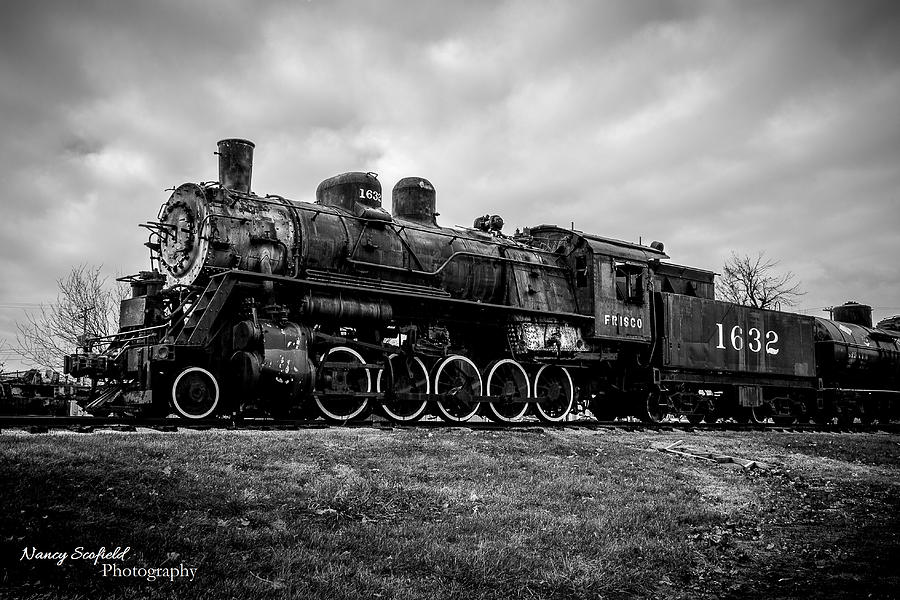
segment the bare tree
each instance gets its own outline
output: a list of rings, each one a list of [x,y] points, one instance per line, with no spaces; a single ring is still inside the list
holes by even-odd
[[[39,367],[60,370],[64,355],[71,353],[88,339],[113,334],[118,326],[118,303],[122,296],[120,288],[107,284],[107,278],[101,275],[101,267],[92,267],[82,265],[73,267],[67,277],[58,280],[58,292],[56,304],[42,304],[38,310],[26,315],[26,322],[17,324],[17,341],[21,355]]]
[[[766,258],[764,250],[754,256],[742,255],[732,252],[731,257],[725,262],[722,275],[716,281],[717,296],[723,300],[757,308],[777,309],[781,306],[793,306],[805,292],[801,291],[799,282],[795,282],[795,275],[790,271],[780,274],[776,271],[779,261]]]

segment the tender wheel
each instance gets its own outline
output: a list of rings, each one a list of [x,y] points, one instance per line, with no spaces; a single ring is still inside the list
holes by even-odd
[[[811,419],[814,424],[820,425],[833,424],[833,416],[830,412],[822,410],[824,411],[816,411],[812,413]]]
[[[689,413],[685,415],[689,423],[695,425],[699,424],[703,421],[705,417],[705,413],[698,413]]]
[[[534,403],[535,413],[540,420],[548,422],[559,422],[564,420],[571,411],[574,403],[574,388],[571,377],[565,368],[555,365],[545,365],[540,368],[535,377],[534,388],[534,397],[538,400]]]
[[[431,394],[431,384],[426,367],[422,360],[417,357],[404,357],[397,354],[391,354],[388,359],[393,369],[394,380],[393,385],[393,392],[397,394]],[[419,420],[423,415],[427,407],[427,400],[406,400],[394,398],[382,402],[379,407],[384,416],[390,420],[397,422],[413,422]],[[384,391],[382,386],[386,385],[384,369],[378,371],[376,382],[376,391],[380,393]]]
[[[443,360],[439,365],[434,376],[434,385],[435,393],[453,396],[453,399],[438,400],[436,404],[439,415],[445,420],[451,422],[465,422],[479,411],[480,402],[474,399],[482,395],[482,380],[480,372],[471,360],[461,355],[452,355]]]
[[[528,403],[515,401],[530,398],[530,382],[524,369],[517,361],[510,359],[503,359],[493,364],[488,372],[486,385],[488,396],[501,398],[513,401],[512,403],[485,403],[486,409],[483,413],[490,419],[497,422],[515,422],[521,420],[527,412],[529,407]]]
[[[713,424],[719,421],[722,417],[721,410],[714,401],[710,401],[704,413],[704,422],[708,424]]]
[[[714,423],[719,419],[716,410],[715,403],[706,396],[698,393],[691,393],[690,396],[693,402],[693,411],[684,415],[691,424],[696,425],[702,422],[709,423]]]
[[[873,425],[877,420],[877,408],[874,402],[864,401],[860,405],[858,414],[861,424],[869,426]]]
[[[668,406],[665,402],[665,396],[656,390],[642,395],[644,399],[644,411],[640,418],[651,423],[659,423],[663,421],[668,413]]]
[[[366,365],[366,361],[357,351],[345,346],[337,346],[328,350],[322,357],[323,367],[320,369],[318,391],[322,393],[316,395],[315,404],[320,414],[327,420],[334,422],[345,422],[359,417],[365,413],[369,407],[369,399],[348,397],[328,398],[327,394],[371,393],[371,376],[367,368],[354,368],[352,364]],[[349,367],[329,367],[324,365],[325,361],[335,363],[349,363]]]
[[[734,411],[732,417],[737,423],[741,424],[758,423],[754,420],[752,408],[748,407],[737,407]]]
[[[754,424],[763,424],[769,416],[770,412],[769,407],[764,404],[758,407],[754,407],[750,409],[750,422]]]
[[[773,423],[779,426],[786,426],[791,425],[796,423],[797,419],[795,416],[789,415],[777,415],[772,417]]]
[[[617,415],[617,411],[614,404],[608,394],[602,392],[592,398],[589,405],[590,410],[598,421],[611,421],[615,419]]]
[[[199,367],[190,367],[183,370],[176,378],[173,384],[171,401],[172,407],[181,417],[189,419],[202,419],[213,414],[218,404],[220,396],[218,384],[215,377],[207,370]]]

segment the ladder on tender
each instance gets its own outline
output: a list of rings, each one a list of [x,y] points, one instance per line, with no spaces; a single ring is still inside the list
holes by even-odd
[[[203,345],[207,343],[211,329],[228,299],[236,283],[236,278],[226,276],[224,277],[211,279],[203,293],[199,297],[194,307],[182,322],[174,325],[166,337],[174,340],[174,344],[185,345]]]

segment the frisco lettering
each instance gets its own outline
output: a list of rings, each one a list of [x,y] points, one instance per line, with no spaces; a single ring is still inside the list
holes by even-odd
[[[604,317],[604,325],[608,325],[641,329],[643,325],[642,318],[624,315],[612,315],[606,314]]]
[[[95,566],[101,560],[114,560],[119,561],[123,560],[130,550],[130,546],[125,548],[117,547],[113,550],[107,550],[104,546],[95,551],[85,551],[84,547],[79,546],[72,551],[71,555],[67,552],[60,552],[38,551],[36,547],[24,548],[20,561],[25,560],[54,560],[59,567],[69,558],[73,560],[92,560]]]

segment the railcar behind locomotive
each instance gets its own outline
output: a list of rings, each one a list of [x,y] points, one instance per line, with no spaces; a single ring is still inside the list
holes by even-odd
[[[383,208],[381,184],[373,172],[349,172],[324,180],[318,187],[314,204],[251,191],[253,143],[231,138],[218,143],[219,181],[177,186],[154,220],[141,225],[150,231],[151,270],[129,277],[133,295],[121,303],[120,332],[66,358],[66,372],[102,381],[87,408],[94,413],[175,413],[189,420],[227,414],[305,415],[340,422],[363,418],[374,410],[393,421],[413,422],[430,413],[455,423],[480,415],[499,422],[516,422],[532,415],[547,422],[563,421],[582,407],[603,418],[632,414],[655,421],[671,414],[699,419],[889,419],[897,414],[900,349],[897,333],[872,328],[870,323],[843,323],[715,301],[713,272],[670,263],[661,243],[644,246],[544,224],[507,236],[498,215],[478,217],[472,228],[439,226],[435,188],[426,178],[406,177],[392,187],[392,211]]]
[[[86,398],[87,388],[75,384],[75,382],[61,378],[59,372],[47,371],[43,373],[36,369],[30,369],[25,371],[7,372],[0,373],[0,415],[49,415],[60,416],[67,415],[72,403]]]

